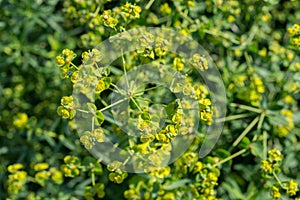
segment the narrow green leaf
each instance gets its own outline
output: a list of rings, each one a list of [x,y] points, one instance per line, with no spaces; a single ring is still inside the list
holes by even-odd
[[[103,123],[104,119],[104,116],[102,112],[98,110],[96,112],[96,116],[95,114],[97,121],[96,119],[97,124],[95,124],[99,126]]]
[[[175,182],[170,183],[172,184],[167,184],[163,185],[163,188],[166,190],[172,190],[180,187],[186,184],[187,183],[191,182],[191,180],[187,179],[183,179]]]

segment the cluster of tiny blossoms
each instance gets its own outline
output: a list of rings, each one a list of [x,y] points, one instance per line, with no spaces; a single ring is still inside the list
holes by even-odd
[[[289,28],[288,27],[288,32],[290,35],[291,39],[291,43],[296,49],[300,49],[300,25],[298,24],[294,24],[293,27]]]
[[[98,175],[102,175],[103,172],[101,164],[93,158],[89,157],[85,157],[82,162],[78,157],[68,155],[64,157],[64,163],[66,164],[61,165],[61,170],[64,176],[67,177],[73,178],[78,177],[81,173],[86,172],[92,177],[92,184],[90,185],[85,186],[84,194],[83,195],[87,200],[91,200],[95,198],[95,197],[102,198],[106,195],[105,194],[104,188],[105,190],[104,184],[99,182],[97,184],[95,178]]]
[[[278,176],[278,175],[281,171],[281,165],[283,158],[283,156],[280,150],[274,148],[268,151],[268,155],[267,159],[261,161],[261,163],[260,167],[262,171],[262,175],[266,178],[268,179],[272,178],[277,182],[271,186],[271,194],[274,199],[280,199],[281,197],[281,191],[285,191],[286,194],[290,197],[294,197],[297,193],[299,191],[298,184],[295,180],[291,180],[281,181]]]
[[[88,27],[88,31],[82,34],[81,37],[82,45],[86,47],[96,46],[101,42],[101,38],[107,35],[107,28],[115,31],[121,31],[127,28],[132,21],[140,18],[140,14],[142,10],[140,6],[127,2],[123,5],[109,9],[104,10],[103,5],[110,0],[103,1],[99,4],[97,0],[79,1],[73,0],[64,1],[64,8],[66,19],[68,19],[71,26],[73,24],[82,26],[85,25]]]
[[[248,76],[246,75],[239,75],[233,79],[233,82],[229,85],[229,89],[234,93],[236,93],[238,98],[247,102],[251,103],[251,105],[255,106],[259,106],[260,103],[262,99],[262,96],[265,91],[265,87],[262,78],[250,70]]]
[[[128,99],[132,102],[128,109],[130,114],[131,122],[136,123],[136,127],[140,134],[138,138],[127,138],[129,145],[122,148],[127,148],[141,156],[135,161],[137,169],[143,168],[144,172],[150,172],[155,173],[157,167],[164,163],[163,157],[154,153],[159,152],[166,156],[170,156],[172,151],[171,142],[179,135],[183,136],[194,132],[193,127],[195,123],[193,113],[190,114],[186,113],[186,109],[191,107],[191,101],[174,99],[169,103],[163,106],[165,109],[164,114],[152,109],[150,102],[153,100],[145,98],[141,100],[140,95],[145,93],[149,90],[148,96],[156,95],[150,91],[156,88],[148,88],[144,90],[146,91],[129,88],[130,91],[122,89],[111,81],[116,78],[110,72],[110,67],[101,65],[104,53],[96,49],[82,53],[82,65],[73,67],[77,70],[81,69],[77,74],[77,78],[73,81],[75,93],[79,93],[92,101],[97,98],[102,104],[86,103],[81,105],[75,97],[64,97],[58,111],[61,116],[72,119],[75,116],[68,117],[71,110],[76,109],[76,116],[86,118],[85,125],[91,120],[90,124],[91,130],[82,130],[78,129],[81,143],[89,150],[93,149],[96,144],[105,142],[105,132],[112,128],[105,126],[101,127],[106,118],[102,112],[113,106],[107,103],[107,98],[101,93],[111,90],[117,93],[124,98],[124,101]],[[199,109],[199,117],[201,121],[209,125],[212,123],[213,115],[213,109],[208,90],[202,83],[194,83],[192,79],[182,76],[185,84],[175,81],[170,77],[171,84],[170,89],[174,94],[180,94],[192,99],[196,102]],[[153,63],[153,68],[158,68],[161,73],[167,74],[167,69],[161,68],[161,63],[166,64],[163,59],[171,48],[174,41],[168,42],[165,35],[159,35],[155,38],[155,33],[145,32],[137,40],[139,47],[134,52],[143,57],[158,61]],[[206,56],[198,53],[194,53],[191,58],[172,57],[170,64],[176,71],[186,74],[207,70],[209,66]],[[119,184],[128,176],[124,171],[125,163],[115,160],[108,163],[109,177],[111,181]],[[119,117],[129,120],[127,115],[120,113]],[[109,135],[113,134],[118,138],[122,133],[115,132]],[[146,80],[150,78],[145,73],[142,78]],[[72,103],[66,100],[72,100],[76,102],[76,106]],[[124,73],[125,77],[127,68],[123,66]],[[145,163],[145,158],[152,162]],[[123,64],[127,63],[123,56]],[[162,119],[166,122],[160,125]],[[129,40],[134,43],[135,38]]]
[[[45,187],[48,182],[51,182],[58,185],[62,184],[64,180],[63,175],[63,173],[58,169],[54,167],[50,168],[49,164],[45,163],[37,163],[32,165],[32,167],[35,173],[33,177],[29,176],[27,172],[23,170],[25,165],[18,163],[7,166],[7,169],[10,174],[8,178],[8,191],[12,196],[16,195],[16,196],[21,192],[26,189],[26,184],[29,182],[35,183],[43,187]]]
[[[161,167],[151,172],[147,180],[141,180],[135,184],[131,184],[129,189],[124,192],[124,197],[129,200],[154,199],[164,200],[165,199],[171,200],[176,199],[190,199],[191,196],[196,199],[205,200],[207,199],[212,200],[217,200],[215,188],[218,184],[218,178],[220,174],[220,170],[213,166],[214,158],[210,157],[203,161],[199,161],[196,153],[186,152],[180,159],[176,160],[174,164],[170,166]],[[176,177],[171,176],[172,174],[176,174]]]
[[[61,68],[61,72],[62,78],[71,78],[72,81],[76,80],[78,73],[78,69],[72,62],[76,56],[76,55],[73,51],[68,49],[64,49],[62,52],[62,54],[57,56],[56,59],[56,64]]]
[[[293,129],[295,125],[293,120],[294,114],[291,110],[284,109],[280,111],[280,114],[285,117],[286,123],[284,124],[279,124],[274,126],[275,132],[278,136],[283,137],[289,134]]]
[[[24,185],[26,184],[27,180],[27,172],[22,170],[23,166],[22,164],[16,164],[8,166],[8,171],[11,173],[8,178],[8,192],[13,194],[17,194],[18,193],[24,189]]]

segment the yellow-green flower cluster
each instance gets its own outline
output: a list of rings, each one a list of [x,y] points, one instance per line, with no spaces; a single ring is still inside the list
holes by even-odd
[[[258,106],[262,98],[262,94],[264,93],[265,89],[264,84],[261,78],[257,76],[254,76],[250,77],[250,86],[249,95],[247,95],[249,99],[249,100],[253,106]]]
[[[156,57],[161,57],[165,55],[166,55],[172,44],[168,43],[168,40],[164,38],[166,37],[163,35],[159,35],[155,36],[151,33],[149,32],[143,33],[143,35],[140,39],[139,37],[139,46],[136,50],[137,53],[145,57],[149,57],[149,58],[153,59]]]
[[[170,7],[168,3],[165,3],[161,5],[159,9],[162,15],[165,16],[170,15],[172,13],[172,9]]]
[[[262,96],[265,91],[265,86],[263,82],[262,78],[255,74],[250,71],[248,77],[245,75],[239,75],[234,78],[232,83],[229,84],[229,89],[234,93],[236,93],[238,98],[242,100],[246,101],[250,103],[254,106],[258,106],[262,99]]]
[[[280,111],[280,114],[284,116],[286,121],[286,123],[284,124],[279,124],[274,126],[275,130],[275,132],[278,136],[283,137],[290,133],[291,131],[294,127],[295,126],[293,121],[294,113],[290,110],[284,109]]]
[[[140,196],[140,191],[137,189],[132,188],[130,189],[129,189],[124,192],[124,196],[126,199],[133,200],[141,200],[142,198]],[[147,196],[146,199],[144,195],[144,199],[147,200],[150,198]],[[149,194],[148,192],[147,194]]]
[[[178,132],[178,127],[175,126],[177,125],[167,125],[165,128],[158,132],[160,133],[156,134],[156,139],[159,143],[164,144],[168,144],[177,136]]]
[[[140,6],[133,4],[129,2],[121,3],[122,5],[114,7],[113,9],[105,9],[105,3],[111,0],[104,0],[100,3],[95,0],[83,1],[66,0],[64,3],[64,8],[65,15],[68,20],[66,23],[68,25],[74,25],[85,26],[89,28],[85,33],[80,36],[82,44],[85,48],[89,48],[97,45],[101,42],[104,37],[110,34],[110,31],[121,31],[129,25],[131,21],[135,20],[140,18],[140,14],[142,10]],[[107,30],[106,27],[113,29],[111,30]]]
[[[271,194],[274,199],[280,199],[281,195],[280,193],[280,189],[278,187],[274,186],[272,186],[271,190]]]
[[[8,188],[8,192],[12,194],[17,194],[23,190],[27,180],[27,172],[22,170],[24,166],[22,164],[16,163],[18,164],[9,165],[7,169],[11,174],[8,177],[8,182],[7,180]]]
[[[205,122],[209,125],[211,125],[211,124],[213,120],[213,114],[212,110],[211,103],[210,99],[206,98],[203,98],[199,100],[200,110],[200,112],[201,120]]]
[[[45,170],[49,168],[48,164],[44,163],[39,163],[35,165],[33,166],[35,167],[33,167],[35,171],[39,171],[35,174],[35,178],[36,182],[42,186],[45,186],[45,182],[49,179],[50,175],[50,172],[49,172]]]
[[[198,157],[196,153],[191,152],[187,152],[180,158],[174,163],[175,169],[175,173],[181,178],[185,177],[186,176],[190,173],[195,174],[196,178],[195,179],[194,188],[193,192],[195,196],[196,197],[200,199],[211,199],[209,198],[215,199],[216,197],[215,198],[216,193],[214,189],[218,184],[218,177],[220,176],[220,172],[217,168],[213,167],[209,164],[204,163],[198,160]]]
[[[279,172],[281,171],[280,167],[283,157],[280,150],[274,148],[268,151],[268,155],[267,159],[261,161],[261,163],[260,167],[265,175],[270,175],[274,172]]]
[[[105,136],[103,130],[104,129],[98,128],[92,131],[88,131],[84,132],[84,133],[80,138],[80,142],[84,145],[86,149],[90,150],[94,146],[96,142],[100,142],[98,143],[104,142],[105,138]]]
[[[130,185],[128,190],[124,191],[124,197],[127,199],[189,199],[200,199],[207,200],[205,199],[217,200],[215,188],[218,184],[218,178],[220,175],[220,170],[213,166],[215,162],[216,158],[210,157],[207,159],[200,161],[196,153],[190,150],[185,153],[170,166],[166,166],[160,168],[155,165],[156,167],[141,180]],[[196,139],[194,148],[198,145],[202,140]],[[154,155],[150,160],[155,160]],[[176,174],[176,176],[169,176],[172,174]]]
[[[53,167],[49,169],[49,164],[47,163],[38,163],[33,165],[33,169],[36,171],[35,177],[34,175],[35,182],[39,184],[44,187],[45,187],[47,181],[51,179],[54,183],[59,185],[63,183],[64,180],[63,173],[57,169],[58,168]]]
[[[50,177],[51,173],[49,171],[43,170],[42,171],[38,171],[35,175],[35,181],[39,184],[44,187],[46,183],[46,182]]]
[[[121,7],[121,14],[123,17],[125,21],[133,19],[137,19],[140,18],[140,14],[142,10],[141,7],[134,4],[134,5],[128,2],[126,2],[126,4],[122,6]]]
[[[71,96],[64,96],[61,100],[61,106],[58,107],[57,110],[58,115],[62,116],[62,118],[67,119],[73,119],[76,113],[75,107],[74,106],[73,97]]]
[[[78,157],[74,156],[73,156],[68,155],[64,157],[64,160],[65,164],[61,165],[61,170],[64,174],[64,176],[69,177],[74,177],[79,175],[80,173],[80,161]]]
[[[115,17],[115,13],[110,10],[106,10],[102,13],[101,18],[101,20],[104,25],[111,28],[115,28],[118,23],[118,19]]]
[[[171,169],[169,166],[164,166],[166,167],[161,167],[151,172],[150,175],[157,178],[163,178],[167,177],[170,173]]]
[[[72,50],[68,49],[64,49],[61,54],[61,55],[56,56],[56,63],[59,68],[60,66],[62,78],[71,78],[72,81],[76,81],[76,79],[78,75],[78,67],[71,62],[75,59],[76,55],[77,56]]]
[[[293,27],[289,28],[288,29],[288,33],[290,34],[291,38],[291,42],[294,47],[299,48],[300,46],[300,25],[298,24],[294,24]]]
[[[68,23],[73,23],[76,25],[83,25],[88,23],[95,15],[100,7],[98,6],[100,6],[98,2],[93,0],[80,1],[76,0],[68,0],[63,2],[65,15],[66,18],[71,20],[72,21]]]
[[[183,94],[186,95],[187,95],[196,100],[198,100],[199,111],[201,121],[202,121],[209,125],[213,122],[213,107],[211,102],[209,98],[209,92],[207,88],[202,84],[193,84],[188,82],[188,83],[184,85],[183,90]]]
[[[288,196],[292,196],[296,195],[296,194],[299,190],[298,183],[294,180],[290,180],[288,183],[286,190],[286,192]]]
[[[51,174],[51,179],[54,183],[59,185],[63,183],[64,181],[63,173],[61,171],[54,167],[51,167],[53,168],[49,168],[51,169],[49,170]]]
[[[38,163],[34,165],[33,168],[35,171],[40,171],[45,170],[49,168],[49,164],[47,163]]]
[[[172,193],[174,192],[170,192],[162,190],[159,192],[159,197],[158,195],[157,200],[172,200],[176,199],[176,194]]]
[[[271,188],[271,196],[275,199],[280,199],[281,195],[280,191],[284,190],[288,197],[294,197],[297,193],[299,190],[298,184],[295,180],[291,179],[293,180],[286,181],[280,184],[274,184]]]
[[[14,117],[13,124],[16,128],[21,129],[26,125],[28,121],[28,117],[26,113],[19,113]]]
[[[118,184],[122,183],[124,179],[128,176],[127,172],[124,171],[124,166],[121,162],[117,161],[113,161],[107,165],[107,169],[110,171],[109,176],[109,180],[115,183],[119,183]]]
[[[128,2],[126,2],[126,4],[120,7],[118,7],[113,10],[104,10],[100,18],[105,27],[109,27],[113,29],[117,29],[116,28],[119,23],[119,26],[125,25],[127,23],[132,20],[140,18],[141,8],[141,7],[134,4],[132,4]],[[125,24],[123,22],[122,24],[122,19],[124,20]]]
[[[209,66],[208,65],[208,61],[205,55],[201,55],[197,53],[193,55],[191,59],[190,57],[190,62],[193,67],[195,67],[195,69],[202,71],[207,70]]]
[[[173,67],[178,71],[182,71],[184,68],[184,64],[183,59],[179,57],[175,57],[173,61]]]
[[[93,200],[96,198],[93,198],[97,195],[98,198],[103,198],[105,195],[105,190],[104,192],[105,187],[103,183],[98,183],[93,186],[86,186],[85,188],[84,195],[85,199],[89,200]]]
[[[282,171],[281,170],[280,166],[282,162],[283,158],[283,156],[280,150],[274,148],[268,151],[268,156],[266,160],[262,160],[261,163],[260,167],[263,173],[263,176],[270,177],[274,176],[274,179],[278,182],[272,186],[271,189],[271,194],[274,199],[280,199],[281,195],[280,190],[285,190],[286,194],[289,196],[295,196],[298,191],[299,191],[298,184],[295,180],[292,179],[292,180],[281,182],[276,174]]]
[[[223,14],[225,19],[227,19],[228,24],[229,23],[232,23],[236,21],[236,18],[239,18],[241,11],[241,6],[239,2],[234,0],[228,0],[226,1],[222,0],[212,1],[206,0],[205,2],[207,7],[210,9],[213,8],[213,12],[220,12],[220,9]]]

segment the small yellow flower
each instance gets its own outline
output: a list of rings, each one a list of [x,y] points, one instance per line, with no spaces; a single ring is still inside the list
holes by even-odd
[[[26,125],[28,121],[28,117],[26,113],[18,113],[15,117],[13,123],[13,124],[15,127],[20,129],[21,128],[22,128]]]
[[[51,168],[50,170],[51,174],[51,178],[54,183],[58,184],[62,184],[64,179],[63,174],[62,172],[55,168]]]
[[[298,24],[294,24],[292,28],[288,28],[288,32],[292,37],[298,34],[299,34],[300,30],[300,25]]]
[[[194,173],[198,173],[199,172],[205,167],[203,163],[199,161],[198,160],[195,164],[194,169],[193,168]]]
[[[161,12],[163,16],[170,15],[172,11],[168,4],[169,3],[165,3],[161,5],[160,8],[160,12]]]
[[[210,99],[206,98],[203,98],[199,100],[199,103],[206,106],[210,106],[211,104],[211,103]]]
[[[242,55],[242,51],[239,49],[235,49],[234,52],[234,54],[238,57]]]
[[[285,103],[290,104],[291,104],[295,101],[292,96],[288,95],[287,94],[284,98]]]
[[[7,167],[7,169],[10,173],[14,173],[23,168],[24,167],[23,164],[17,163],[16,164],[10,165]]]
[[[56,62],[57,66],[61,67],[62,66],[65,64],[65,61],[62,56],[58,55],[60,56],[56,56]]]
[[[33,168],[35,171],[39,171],[44,170],[49,168],[49,164],[47,163],[38,163],[34,165]]]
[[[194,1],[188,1],[187,3],[190,7],[194,7],[195,5]]]
[[[283,156],[280,150],[273,148],[275,149],[272,149],[268,151],[269,159],[272,163],[274,161],[277,162],[281,162],[283,158]]]
[[[299,191],[298,184],[295,180],[291,180],[289,183],[287,190],[287,194],[290,196],[292,196],[297,195],[295,194]]]
[[[235,21],[235,17],[233,15],[229,15],[227,20],[229,21],[227,22],[233,23]]]
[[[262,48],[264,49],[260,50],[258,54],[262,57],[266,57],[267,55],[267,49],[266,48]]]
[[[266,160],[262,160],[260,167],[264,172],[268,174],[272,174],[272,169],[273,171],[271,164]]]
[[[169,166],[165,166],[167,167],[162,167],[155,170],[150,173],[150,175],[154,176],[158,178],[164,178],[169,175],[171,170]]]
[[[281,195],[278,187],[272,186],[272,190],[271,193],[273,198],[276,199],[280,199]]]
[[[268,13],[262,16],[262,21],[267,22],[269,22],[271,20],[272,16],[270,13]]]
[[[181,59],[182,58],[177,57],[175,59],[174,57],[173,64],[174,68],[178,71],[182,71],[184,69],[184,65]]]

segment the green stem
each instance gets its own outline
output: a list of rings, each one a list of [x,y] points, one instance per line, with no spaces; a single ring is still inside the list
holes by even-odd
[[[217,163],[212,166],[215,167],[224,163],[242,154],[246,152],[247,150],[248,149],[243,149],[239,151],[224,159]]]
[[[137,107],[139,110],[140,111],[142,112],[142,110],[135,100],[133,99],[135,98],[130,98]]]
[[[259,119],[259,117],[256,117],[246,128],[241,134],[235,141],[233,144],[233,146],[237,146],[242,139],[246,136],[249,131],[250,133],[250,131],[255,125],[258,121]]]
[[[124,162],[122,165],[125,166],[130,159],[132,157],[129,156]]]
[[[282,189],[286,189],[285,188],[282,184],[282,183],[277,175],[274,171],[274,169],[272,172],[274,177],[279,184]]]
[[[152,90],[163,86],[161,85],[160,85],[150,88],[145,89],[144,92]]]
[[[93,115],[92,120],[92,131],[94,131],[95,123],[95,117]]]
[[[124,56],[123,48],[121,48],[122,60],[123,65],[123,69],[124,73],[127,86],[128,90],[129,88],[129,83],[127,75],[126,66],[126,64]]]
[[[74,64],[71,62],[70,63],[74,68],[78,70],[78,67]]]
[[[261,129],[264,121],[265,116],[265,112],[261,112],[263,113],[260,115],[260,117],[257,128],[259,131]]]
[[[235,44],[239,44],[241,43],[237,40],[232,38],[230,38],[225,34],[221,33],[223,34],[219,33],[216,33],[209,30],[205,30],[204,32],[213,36],[219,37],[223,37],[223,38],[228,40]]]
[[[239,108],[250,111],[255,112],[261,114],[263,111],[260,109],[253,107],[245,105],[235,103],[231,103],[230,106]]]
[[[155,0],[150,0],[145,7],[146,11],[147,10],[151,7]]]
[[[245,113],[241,114],[233,115],[222,118],[217,119],[216,121],[217,123],[220,122],[229,121],[233,120],[240,119],[248,117],[252,115],[252,113]]]
[[[181,17],[186,20],[192,24],[194,24],[194,20],[187,15],[187,13],[182,12],[181,8],[178,8],[180,7],[176,4],[178,3],[174,3],[175,6],[177,11],[178,11]]]
[[[102,112],[110,108],[123,102],[129,99],[127,98],[123,99],[122,99],[116,102],[114,102],[114,103],[107,106],[99,110],[100,111]]]
[[[90,112],[85,110],[79,109],[77,109],[75,110],[83,113],[90,113]]]
[[[118,86],[113,83],[109,84],[112,85],[119,93],[123,93],[122,92],[118,87]]]
[[[100,9],[100,5],[99,3],[94,13],[93,14],[94,17],[99,13]]]
[[[266,160],[267,158],[267,132],[265,131],[263,131],[263,159]]]
[[[194,20],[193,20],[186,14],[181,11],[179,12],[182,17],[192,24],[194,24]]]
[[[106,107],[109,106],[102,98],[99,98],[100,102]]]
[[[93,171],[91,172],[92,184],[94,187],[95,185],[95,175]]]

